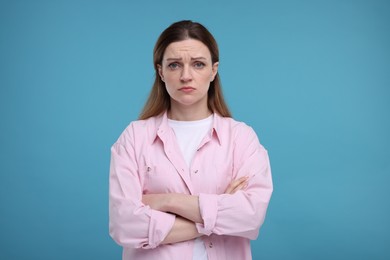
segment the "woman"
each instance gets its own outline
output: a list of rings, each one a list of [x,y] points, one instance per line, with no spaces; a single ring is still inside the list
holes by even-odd
[[[125,130],[111,149],[110,186],[110,234],[115,241],[123,247],[123,259],[229,259],[236,260],[251,259],[250,239],[255,239],[264,220],[273,188],[267,152],[259,142],[257,136],[251,128],[243,123],[233,120],[223,98],[218,73],[219,55],[216,41],[206,28],[197,22],[181,21],[171,25],[160,36],[154,48],[154,65],[156,73],[155,81],[149,97],[138,121],[132,122]]]

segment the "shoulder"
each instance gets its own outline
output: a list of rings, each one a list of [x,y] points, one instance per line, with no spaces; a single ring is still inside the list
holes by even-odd
[[[218,122],[218,126],[221,132],[225,132],[225,133],[229,132],[230,134],[236,136],[249,135],[253,136],[254,134],[256,137],[256,134],[252,127],[244,122],[228,117],[222,117],[218,115],[217,114],[216,119]]]
[[[124,144],[124,145],[134,141],[134,139],[141,140],[147,139],[154,135],[155,137],[156,130],[158,126],[159,117],[153,117],[143,120],[136,120],[129,123],[128,125],[121,134],[116,142],[117,143]]]
[[[216,117],[215,130],[216,130],[218,138],[222,144],[231,144],[239,150],[242,151],[253,148],[260,147],[260,142],[258,137],[256,133],[252,127],[245,123],[241,121],[236,120],[232,118],[217,116]]]
[[[126,129],[131,128],[135,130],[144,130],[142,129],[153,127],[155,125],[156,121],[159,118],[155,117],[152,117],[147,119],[141,120],[137,120],[130,122],[130,123]]]
[[[240,121],[230,118],[223,118],[224,123],[230,127],[231,131],[229,138],[230,138],[234,145],[236,154],[243,160],[245,159],[248,154],[256,153],[263,158],[268,158],[268,153],[265,147],[261,144],[258,136],[254,129],[249,125],[244,122]]]

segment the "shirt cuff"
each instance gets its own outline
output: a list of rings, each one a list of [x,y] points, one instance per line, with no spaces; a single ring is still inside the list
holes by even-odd
[[[218,196],[214,194],[199,194],[199,205],[201,216],[203,220],[203,224],[198,223],[197,222],[196,227],[199,233],[204,234],[208,236],[211,234],[215,226],[216,222],[218,208],[217,206],[217,202]]]
[[[175,215],[155,210],[151,210],[150,215],[150,220],[148,236],[149,240],[148,239],[148,244],[144,244],[141,248],[147,249],[151,249],[155,248],[160,245],[160,244],[166,237],[172,228],[174,224],[175,220]]]

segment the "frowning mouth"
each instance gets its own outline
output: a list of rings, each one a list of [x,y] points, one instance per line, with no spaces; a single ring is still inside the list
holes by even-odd
[[[195,88],[187,86],[185,87],[183,87],[178,90],[180,91],[185,92],[188,93],[186,92],[191,92],[195,90]]]

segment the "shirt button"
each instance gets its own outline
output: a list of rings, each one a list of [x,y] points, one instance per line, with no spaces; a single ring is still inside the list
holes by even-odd
[[[147,171],[150,172],[151,171],[151,167],[147,167]]]
[[[212,248],[213,246],[212,242],[209,243],[209,248]]]
[[[194,173],[198,173],[198,170],[195,170]]]

